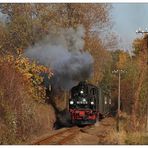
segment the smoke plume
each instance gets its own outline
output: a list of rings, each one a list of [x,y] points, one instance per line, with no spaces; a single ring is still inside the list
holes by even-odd
[[[25,55],[29,57],[30,59],[35,60],[44,65],[53,69],[54,73],[54,75],[51,81],[54,86],[54,87],[65,90],[64,89],[68,90],[79,82],[87,79],[91,76],[92,70],[93,59],[91,55],[87,52],[83,51],[84,42],[83,38],[85,32],[83,27],[79,25],[79,27],[75,29],[71,28],[67,29],[59,29],[56,34],[51,33],[50,35],[49,35],[43,40],[38,43],[36,43],[34,47],[29,47],[25,53]]]

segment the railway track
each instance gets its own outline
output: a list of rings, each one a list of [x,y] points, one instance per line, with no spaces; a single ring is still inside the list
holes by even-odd
[[[73,139],[78,133],[79,132],[80,132],[82,128],[76,127],[76,126],[71,128],[65,129],[56,133],[43,138],[33,142],[33,143],[30,144],[37,145],[52,145],[56,144],[60,145],[67,144],[65,143]],[[88,126],[87,126],[82,129],[86,129],[90,127]]]
[[[75,126],[70,128],[63,128],[58,130],[52,131],[48,133],[43,135],[34,141],[29,144],[36,145],[57,145],[76,144],[102,144],[111,143],[116,144],[116,138],[118,137],[114,137],[114,138],[110,140],[110,134],[115,132],[115,121],[114,119],[109,117],[109,118],[104,119],[100,122],[96,123],[98,124],[83,127],[79,127]],[[110,141],[107,140],[109,139]]]

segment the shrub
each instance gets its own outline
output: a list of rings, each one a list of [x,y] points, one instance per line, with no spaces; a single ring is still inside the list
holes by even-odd
[[[35,62],[31,62],[26,58],[21,55],[17,56],[19,57],[13,57],[15,56],[9,54],[7,55],[6,55],[0,59],[0,95],[0,127],[1,131],[0,138],[0,143],[3,144],[19,144],[26,141],[31,135],[38,133],[43,129],[42,125],[43,125],[46,119],[42,122],[38,122],[38,121],[40,117],[38,115],[37,117],[38,110],[38,106],[40,106],[40,102],[43,102],[42,98],[45,98],[45,90],[44,86],[41,85],[42,81],[42,77],[38,76],[42,72],[48,72],[50,77],[52,74],[46,67],[39,65],[38,66]],[[46,113],[45,118],[47,117],[48,118],[49,113],[47,109],[46,108],[47,114],[44,110],[44,113]],[[51,121],[55,119],[51,117]],[[49,123],[52,124],[54,123]]]

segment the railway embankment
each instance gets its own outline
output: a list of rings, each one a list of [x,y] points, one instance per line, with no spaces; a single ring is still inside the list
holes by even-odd
[[[114,118],[109,117],[104,119],[103,120],[98,122],[94,125],[83,127],[77,127],[77,126],[69,128],[64,128],[50,132],[50,133],[43,136],[31,142],[31,144],[35,144],[40,145],[40,144],[45,145],[43,144],[51,145],[55,144],[60,145],[92,145],[116,144],[124,144],[119,135],[116,131],[116,122]]]
[[[147,144],[147,141],[148,137],[147,133],[135,132],[136,133],[125,130],[125,128],[126,123],[122,120],[120,120],[120,129],[121,130],[117,131],[117,122],[116,118],[108,117],[98,122],[94,125],[82,127],[75,126],[70,128],[63,128],[56,130],[50,131],[45,134],[44,135],[37,138],[30,142],[30,144],[37,145],[112,145],[139,144]]]

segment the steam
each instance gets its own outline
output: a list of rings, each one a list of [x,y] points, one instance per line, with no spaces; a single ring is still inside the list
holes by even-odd
[[[36,43],[34,47],[32,47],[28,48],[25,54],[25,55],[29,57],[30,59],[35,60],[44,65],[53,69],[54,73],[54,75],[51,81],[55,88],[68,90],[80,81],[86,80],[87,79],[91,76],[92,70],[93,59],[91,55],[87,52],[82,51],[84,44],[84,39],[83,41],[84,33],[84,29],[81,25],[79,27],[75,29],[71,28],[67,29],[61,29],[57,30],[57,33],[52,34],[48,35],[45,39],[38,43]]]

